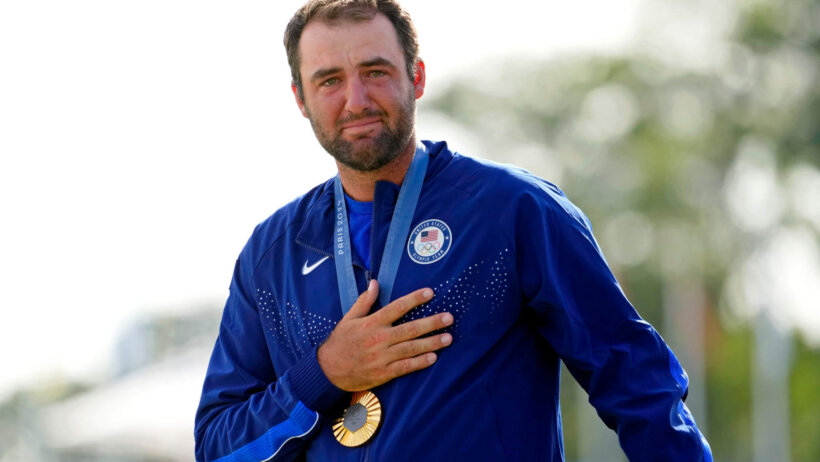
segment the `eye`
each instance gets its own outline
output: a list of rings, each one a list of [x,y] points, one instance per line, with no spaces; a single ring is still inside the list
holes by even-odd
[[[384,76],[388,74],[384,71],[380,70],[372,70],[367,74],[371,77],[375,77],[376,78]]]
[[[335,85],[335,84],[339,83],[339,79],[336,77],[332,77],[322,82],[321,85],[326,87]]]

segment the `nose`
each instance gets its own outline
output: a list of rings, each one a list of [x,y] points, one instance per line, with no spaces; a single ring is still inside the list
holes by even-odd
[[[345,109],[351,113],[358,114],[370,107],[371,102],[368,89],[364,82],[359,78],[353,78],[348,80]]]

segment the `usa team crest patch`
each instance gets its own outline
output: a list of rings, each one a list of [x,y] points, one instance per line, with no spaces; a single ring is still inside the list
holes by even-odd
[[[408,242],[407,251],[411,259],[420,264],[430,264],[435,262],[444,257],[449,250],[452,242],[452,234],[450,229],[447,224],[440,220],[436,219],[430,219],[422,222],[415,227],[410,235]]]

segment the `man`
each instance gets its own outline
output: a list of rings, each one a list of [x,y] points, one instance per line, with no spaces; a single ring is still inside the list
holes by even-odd
[[[592,236],[587,218],[554,186],[523,171],[454,154],[445,143],[417,142],[414,130],[415,100],[424,95],[425,71],[411,21],[394,0],[311,0],[290,20],[285,37],[296,102],[324,148],[336,159],[339,175],[286,206],[258,226],[239,257],[196,419],[197,461],[286,460],[347,461],[487,460],[562,461],[563,453],[558,391],[561,359],[586,390],[603,421],[617,432],[624,451],[632,461],[711,461],[711,452],[682,401],[687,393],[687,376],[657,333],[631,307],[608,268]]]

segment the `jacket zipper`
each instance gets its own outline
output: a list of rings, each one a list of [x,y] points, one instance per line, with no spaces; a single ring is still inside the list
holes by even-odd
[[[372,267],[375,260],[375,247],[376,241],[375,237],[376,231],[376,202],[374,196],[373,208],[371,220],[370,241],[370,261]],[[368,286],[369,286],[373,271],[370,269],[366,269],[366,281]]]

